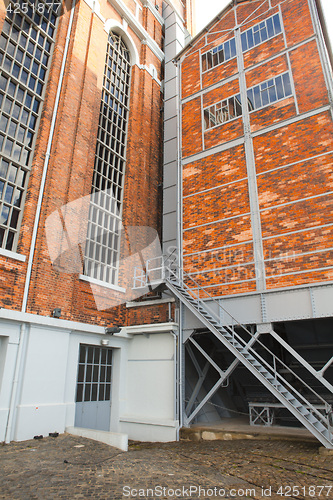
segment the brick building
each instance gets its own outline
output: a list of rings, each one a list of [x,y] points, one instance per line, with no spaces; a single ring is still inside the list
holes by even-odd
[[[183,423],[213,421],[225,417],[240,417],[250,411],[252,422],[271,424],[274,418],[281,424],[296,425],[299,420],[326,446],[332,447],[331,426],[333,337],[332,239],[333,235],[332,158],[333,149],[331,48],[327,37],[320,0],[234,0],[177,55],[179,111],[172,118],[180,127],[165,143],[164,222],[165,250],[175,248],[167,270],[167,286],[181,302],[180,325],[184,347],[184,363],[182,367]]]
[[[1,103],[0,234],[0,441],[20,440],[72,427],[109,431],[114,443],[126,449],[127,436],[136,439],[176,439],[178,424],[174,360],[177,356],[176,348],[173,297],[164,298],[152,287],[137,293],[132,291],[134,266],[158,252],[161,226],[162,132],[163,81],[166,63],[183,47],[191,29],[192,2],[137,0],[30,1],[24,3],[2,2],[0,13],[0,99]],[[142,303],[134,302],[143,295]]]
[[[126,449],[126,438],[146,440],[176,440],[180,426],[197,422],[209,422],[250,413],[252,423],[304,425],[326,446],[332,448],[332,281],[332,95],[331,53],[319,0],[234,0],[201,32],[191,40],[192,2],[99,1],[82,0],[64,5],[43,3],[2,8],[0,99],[1,192],[0,417],[1,440],[19,440],[54,431],[99,432],[99,437]]]

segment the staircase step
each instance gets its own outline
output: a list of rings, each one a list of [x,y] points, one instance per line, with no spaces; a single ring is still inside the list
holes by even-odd
[[[251,362],[252,366],[257,369],[257,371],[267,379],[266,377],[269,375],[269,372],[264,368],[260,365],[259,365],[254,362]]]
[[[314,415],[310,413],[307,417],[306,417],[308,421],[312,423],[317,422],[318,422],[318,420]]]
[[[327,430],[323,424],[322,424],[318,421],[317,421],[313,423],[311,422],[310,422],[313,426],[314,427],[320,432],[322,432],[326,430]]]
[[[306,419],[310,413],[306,408],[305,409],[303,405],[302,408],[301,406],[298,410],[300,414],[301,413]]]
[[[281,376],[282,383],[275,377],[271,374],[272,367],[268,369],[241,343],[235,337],[231,328],[224,328],[218,320],[207,309],[204,302],[199,299],[195,299],[191,294],[184,290],[183,285],[177,280],[169,278],[169,283],[182,295],[183,299],[187,301],[189,305],[196,309],[205,320],[210,323],[212,331],[214,331],[217,336],[216,331],[227,340],[232,347],[238,351],[243,357],[259,373],[265,380],[262,382],[269,388],[274,388],[282,397],[286,401],[299,413],[299,420],[302,422],[301,414],[311,427],[313,427],[313,432],[317,431],[333,446],[332,436],[327,425],[327,427],[312,413],[286,388],[282,377]],[[321,441],[326,445],[325,441]]]

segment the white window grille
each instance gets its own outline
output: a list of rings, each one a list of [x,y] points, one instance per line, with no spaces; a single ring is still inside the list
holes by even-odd
[[[282,32],[281,23],[279,14],[275,14],[275,15],[259,23],[242,33],[241,37],[242,47],[243,52],[244,52],[274,37]]]
[[[278,76],[253,87],[247,91],[248,106],[249,112],[269,105],[275,102],[283,99],[292,95],[292,90],[290,81],[290,77],[288,72]]]
[[[50,66],[52,49],[55,38],[57,16],[60,12],[61,4],[50,0],[46,3],[40,2],[38,11],[34,2],[16,3],[12,2],[7,5],[7,13],[0,38],[0,247],[9,250],[16,249],[30,170],[47,77],[47,73]]]
[[[216,66],[235,57],[236,57],[236,48],[235,37],[229,40],[209,51],[203,54],[202,55],[202,72],[207,71]]]
[[[230,97],[211,106],[205,109],[204,110],[204,129],[207,130],[220,125],[242,115],[242,109],[240,95]]]
[[[131,66],[130,61],[130,53],[120,36],[111,32],[108,39],[99,122],[92,186],[84,265],[84,274],[92,278],[111,284],[117,284],[118,264],[119,257],[123,191],[126,157],[126,141],[129,104]]]

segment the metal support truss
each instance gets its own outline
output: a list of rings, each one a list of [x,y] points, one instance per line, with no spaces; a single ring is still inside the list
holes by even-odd
[[[202,355],[206,358],[207,362],[204,368],[205,369],[208,363],[207,373],[210,365],[213,366],[220,376],[219,380],[215,383],[213,387],[206,395],[198,405],[193,412],[189,414],[191,410],[204,381],[204,379],[199,379],[186,408],[185,424],[189,425],[198,413],[224,383],[231,375],[240,363],[239,359],[236,358],[225,371],[221,370],[220,368],[196,341],[195,341],[192,336],[188,339],[199,351]],[[261,334],[257,332],[253,335],[248,344],[249,348],[253,345]],[[194,357],[195,362],[194,364],[198,366],[198,364],[192,349],[188,346],[186,346],[192,360]],[[204,372],[199,368],[200,372]]]

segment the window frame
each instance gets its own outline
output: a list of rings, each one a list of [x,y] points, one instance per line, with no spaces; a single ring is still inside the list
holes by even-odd
[[[96,141],[94,165],[91,188],[92,194],[90,202],[84,259],[83,275],[92,279],[111,286],[118,287],[119,267],[119,258],[121,246],[122,215],[125,181],[131,90],[132,66],[132,59],[130,50],[121,35],[110,30],[106,50],[99,118]],[[116,51],[113,43],[118,47]]]
[[[245,53],[262,44],[270,40],[283,33],[283,25],[281,17],[279,12],[271,16],[256,24],[241,33],[241,40],[242,52]],[[260,26],[265,23],[265,28],[268,35],[268,29],[267,24],[271,19],[274,31],[274,35],[270,36],[263,40],[261,38],[261,33],[262,29]],[[260,39],[259,43],[255,43],[249,48],[248,37],[247,33],[252,32],[252,39],[255,40],[254,33],[255,28],[258,28],[255,33],[259,33]],[[275,25],[274,18],[278,18],[280,31],[276,31]],[[245,35],[247,47],[245,50],[243,47],[243,36]]]
[[[7,9],[7,13],[0,36],[0,54],[1,66],[0,75],[1,81],[5,81],[5,87],[0,90],[0,116],[7,120],[5,129],[1,130],[0,137],[1,149],[0,172],[3,164],[8,163],[10,170],[17,169],[15,178],[11,179],[2,175],[0,181],[3,185],[2,193],[10,185],[14,189],[11,203],[0,196],[0,214],[4,213],[5,207],[9,208],[8,218],[0,223],[1,239],[0,250],[16,252],[19,240],[30,176],[45,98],[55,45],[59,19],[62,14],[62,6],[57,11],[38,13],[31,8],[25,13],[17,3],[11,1],[12,11]],[[12,142],[11,154],[6,154],[5,145],[8,141]],[[19,211],[15,226],[11,226],[13,213]],[[16,205],[18,199],[14,200],[14,193],[21,192],[20,204]],[[18,174],[25,176],[24,183],[19,184]],[[39,79],[42,86],[41,92],[38,91],[37,83]],[[35,18],[38,14],[41,23],[36,25]],[[9,61],[10,67],[5,68],[4,63],[5,59]],[[14,135],[9,133],[11,125],[14,129]],[[27,74],[26,81],[22,80],[23,73]],[[13,93],[8,92],[11,86],[15,88]],[[9,109],[4,108],[9,101],[11,101]],[[34,89],[29,84],[35,79]],[[15,147],[19,157],[14,157]],[[53,5],[59,5],[58,1],[53,0]],[[28,6],[34,3],[29,0]],[[36,72],[38,67],[38,79]],[[52,34],[48,33],[51,28]]]
[[[212,130],[220,126],[233,121],[242,117],[243,113],[240,93],[233,95],[219,101],[209,106],[208,106],[203,109],[203,128],[204,132]],[[221,115],[223,112],[223,107],[224,111],[228,113],[228,119],[225,120],[210,127],[206,125],[205,113],[210,113],[210,108],[215,108],[215,119],[217,122],[217,115],[218,111]],[[232,106],[232,101],[234,102],[233,106],[237,111],[237,103],[240,107],[240,113],[235,116],[230,117],[230,106]],[[208,118],[209,122],[211,120],[210,115]],[[219,110],[216,106],[220,106]]]
[[[254,112],[272,105],[275,103],[294,96],[292,85],[292,81],[289,70],[275,76],[247,89],[247,100],[249,114]],[[253,92],[252,93],[254,104],[256,100],[255,93],[255,89],[259,89],[259,94],[257,93],[260,97],[261,105],[254,107],[252,103],[250,106],[249,92]],[[284,95],[282,97],[278,97],[277,85],[276,81],[280,79],[282,83],[282,87]],[[277,98],[273,100],[270,100],[270,94],[269,89],[274,87]],[[290,93],[286,95],[284,79],[284,75],[288,77],[288,84]],[[267,91],[268,103],[263,104],[262,94]],[[274,81],[274,84],[269,84]]]
[[[201,54],[201,62],[202,74],[203,74],[218,66],[219,66],[237,57],[236,42],[235,36],[233,37],[220,44],[220,45]],[[215,56],[219,59],[219,54],[223,51],[224,57],[223,61],[213,64]],[[226,51],[225,46],[230,45],[230,57],[226,59],[225,56]],[[212,60],[212,64],[211,67],[208,67],[208,58],[209,54]],[[206,69],[204,69],[203,58],[205,58],[206,62]],[[233,44],[234,50],[233,52],[231,45],[233,40],[234,42]]]

